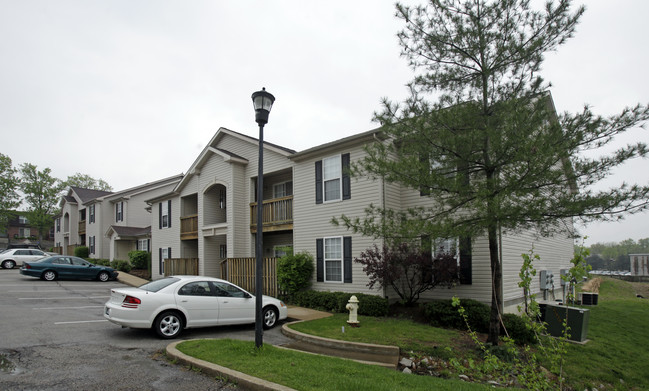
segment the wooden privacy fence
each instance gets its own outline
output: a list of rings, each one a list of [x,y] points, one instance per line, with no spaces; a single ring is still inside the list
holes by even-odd
[[[178,275],[199,275],[199,262],[198,258],[170,258],[164,260],[164,272],[165,276]]]
[[[229,258],[221,262],[221,274],[222,278],[239,286],[251,293],[256,295],[255,283],[256,271],[256,258]],[[263,258],[263,295],[278,297],[277,272],[277,258]]]

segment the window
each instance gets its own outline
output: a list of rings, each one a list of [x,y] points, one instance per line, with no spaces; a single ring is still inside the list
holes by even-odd
[[[316,240],[316,273],[318,282],[327,282],[352,283],[352,237],[330,237]]]
[[[95,244],[96,238],[95,236],[90,236],[89,239],[89,253],[91,254],[95,254],[96,246],[96,242]]]
[[[332,158],[323,159],[323,174],[324,196],[324,202],[335,200],[339,200],[341,197],[341,177],[342,171],[340,159],[337,156]]]
[[[95,221],[95,204],[88,206],[89,214],[89,223],[94,223]]]
[[[198,281],[194,282],[190,282],[179,289],[178,293],[179,295],[200,296],[212,296],[210,285],[208,281]]]
[[[326,238],[324,241],[324,252],[325,274],[325,282],[342,282],[342,238]]]
[[[227,257],[227,246],[223,244],[221,246],[220,244],[219,251],[220,249],[219,254],[221,259],[226,259]]]
[[[280,258],[287,255],[288,254],[293,252],[293,246],[291,245],[281,245],[277,246],[274,246],[274,257],[276,258]]]
[[[216,290],[216,295],[222,297],[233,297],[244,298],[249,297],[248,294],[237,287],[223,282],[212,282]]]
[[[292,181],[287,182],[280,183],[273,185],[273,198],[280,198],[292,195]]]
[[[219,193],[219,205],[220,209],[226,209],[226,191],[223,189],[221,189]]]
[[[327,158],[315,163],[316,171],[315,179],[316,185],[316,204],[327,202],[351,199],[351,184],[349,175],[350,159],[350,154],[348,153]]]
[[[30,237],[30,228],[21,228],[23,227],[19,228],[19,237],[25,238]]]
[[[19,224],[27,224],[29,223],[28,219],[24,216],[20,215],[19,218]]]
[[[422,246],[425,247],[427,242],[431,249],[434,257],[446,253],[452,254],[458,263],[460,284],[472,284],[472,242],[470,237],[466,236],[466,237],[438,239],[433,242],[430,241],[430,237],[422,237]]]
[[[149,239],[138,239],[137,246],[137,250],[142,251],[149,251]]]
[[[60,218],[57,218],[56,221],[56,232],[60,232],[61,230],[61,222]]]
[[[159,229],[171,227],[171,200],[167,200],[169,201],[159,203]]]
[[[124,220],[123,209],[123,201],[116,203],[116,222],[120,222]]]
[[[169,259],[172,257],[172,252],[170,247],[166,248],[159,248],[159,268],[160,274],[164,274],[164,260]]]

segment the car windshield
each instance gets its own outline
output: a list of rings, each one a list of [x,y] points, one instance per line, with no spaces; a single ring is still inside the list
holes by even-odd
[[[162,289],[180,280],[180,279],[172,277],[165,278],[158,280],[152,281],[141,286],[138,288],[148,291],[153,292],[157,292]]]

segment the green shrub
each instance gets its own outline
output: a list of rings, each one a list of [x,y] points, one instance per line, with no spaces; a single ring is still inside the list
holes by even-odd
[[[432,326],[464,330],[468,327],[460,315],[457,308],[452,306],[452,300],[439,300],[424,304],[424,316]],[[472,299],[463,299],[461,302],[462,307],[466,310],[469,326],[473,331],[480,332],[487,332],[489,327],[490,307],[487,305]]]
[[[317,309],[330,312],[344,313],[348,312],[346,306],[351,296],[355,295],[359,301],[359,315],[379,317],[387,315],[389,310],[389,305],[388,300],[379,296],[357,293],[332,292],[302,291],[295,294],[293,298],[294,304],[304,307]]]
[[[92,259],[90,262],[96,265],[101,266],[111,266],[111,262],[107,259]]]
[[[131,266],[129,262],[124,260],[113,260],[110,264],[110,265],[113,269],[127,273],[131,271]]]
[[[85,259],[89,257],[89,248],[86,246],[79,246],[74,249],[74,256]]]
[[[528,344],[532,345],[537,343],[536,336],[532,330],[521,316],[514,314],[504,314],[502,318],[505,328],[509,336],[519,345]],[[501,330],[501,335],[505,335],[504,330]]]
[[[314,265],[313,257],[306,252],[295,254],[290,253],[280,258],[278,264],[277,279],[281,296],[289,300],[298,292],[302,291],[308,288],[312,280]]]
[[[151,258],[151,254],[146,251],[130,251],[128,254],[131,265],[133,269],[147,269]]]

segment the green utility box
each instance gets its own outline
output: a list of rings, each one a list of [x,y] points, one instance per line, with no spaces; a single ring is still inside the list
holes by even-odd
[[[555,305],[547,304],[545,310],[545,315],[544,320],[547,324],[547,330],[550,335],[557,337],[563,336],[564,327],[563,324],[567,315],[567,324],[569,328],[569,340],[580,342],[586,341],[587,335],[590,309],[586,309],[561,305]]]

